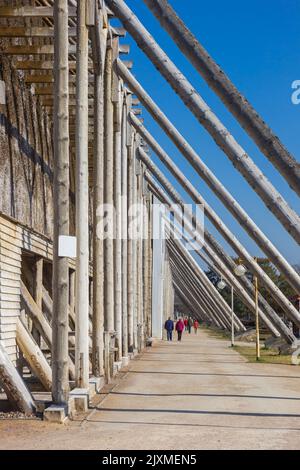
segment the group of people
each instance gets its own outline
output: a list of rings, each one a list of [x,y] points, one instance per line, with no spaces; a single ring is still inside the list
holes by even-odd
[[[194,329],[194,333],[197,334],[199,326],[199,322],[195,319],[193,319],[190,317],[185,317],[183,318],[179,317],[176,322],[175,327],[175,329],[177,333],[177,338],[179,342],[180,340],[181,342],[183,330],[188,331],[189,335],[191,332],[193,326]],[[173,337],[174,325],[174,321],[173,321],[170,316],[167,321],[165,323],[165,327],[167,334],[167,339],[168,341],[172,341]]]

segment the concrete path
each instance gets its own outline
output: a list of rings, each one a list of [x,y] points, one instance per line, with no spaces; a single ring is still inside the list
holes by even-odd
[[[230,348],[227,342],[209,337],[206,332],[201,331],[199,336],[185,334],[182,343],[159,342],[130,363],[129,370],[98,406],[84,418],[61,427],[37,421],[24,422],[0,421],[0,448],[67,449],[281,449],[300,449],[300,368],[293,366],[258,364],[251,364]]]

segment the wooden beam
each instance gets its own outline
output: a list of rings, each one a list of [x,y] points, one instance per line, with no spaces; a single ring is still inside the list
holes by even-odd
[[[46,17],[53,18],[53,8],[45,6],[26,6],[14,7],[0,6],[0,17],[9,18],[21,17],[22,18],[26,17],[41,18]],[[68,16],[75,18],[77,14],[76,11],[76,7],[68,7]]]
[[[41,55],[39,54],[48,55],[54,55],[54,44],[45,44],[43,45],[7,45],[2,51],[1,49],[1,54],[6,55],[19,55],[17,56],[26,55]],[[129,54],[130,50],[130,46],[125,44],[125,45],[120,44],[119,49],[119,54]],[[69,54],[76,55],[76,44],[69,44]],[[89,53],[93,52],[89,46]]]
[[[39,347],[36,343],[33,338],[23,324],[19,318],[17,322],[16,337],[17,343],[32,372],[40,381],[44,387],[47,391],[51,391],[52,387],[52,373],[51,368],[44,355]]]
[[[47,85],[49,86],[35,86],[34,89],[34,94],[37,95],[47,96],[52,96],[54,91],[54,89],[52,85]],[[76,95],[76,87],[74,86],[70,87],[69,88],[69,95]],[[93,95],[94,93],[94,89],[93,87],[89,87],[88,91],[89,95]]]
[[[54,103],[52,98],[41,98],[41,103],[45,106],[53,107],[53,103]],[[76,107],[76,100],[72,99],[70,100],[69,101],[69,107]],[[93,98],[88,100],[88,105],[91,106],[93,106],[94,102]]]
[[[21,377],[9,357],[2,342],[0,340],[0,376],[1,384],[6,394],[9,401],[19,410],[29,415],[35,411],[35,405],[32,397]]]
[[[29,84],[32,83],[54,83],[54,78],[52,74],[35,74],[29,75],[30,74],[26,75],[24,81]],[[69,83],[74,84],[76,83],[76,75],[69,75]],[[93,83],[94,81],[94,77],[93,75],[89,75],[89,83]]]
[[[14,63],[15,68],[18,70],[53,70],[54,68],[54,62],[52,61],[32,61],[22,60],[24,61],[19,61]],[[76,70],[76,61],[69,61],[69,70]],[[89,69],[93,69],[93,63],[89,61],[88,66]]]
[[[48,55],[54,55],[54,44],[45,44],[43,45],[9,45],[4,48],[1,52],[1,54],[8,55],[37,55],[41,54]],[[69,54],[76,54],[76,44],[69,44]]]
[[[54,28],[48,27],[2,27],[1,25],[0,32],[0,37],[4,37],[8,38],[15,37],[45,37],[54,38]],[[76,28],[68,28],[68,37],[76,38]]]

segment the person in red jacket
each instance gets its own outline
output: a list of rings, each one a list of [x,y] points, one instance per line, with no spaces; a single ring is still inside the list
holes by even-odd
[[[198,329],[199,325],[199,322],[196,320],[194,320],[194,325],[193,323],[194,329],[195,334],[197,334]]]
[[[186,332],[188,328],[188,319],[186,316],[184,319],[184,325]]]
[[[184,321],[180,318],[179,318],[176,324],[176,329],[178,337],[178,341],[181,341],[182,335],[182,333],[185,327]]]

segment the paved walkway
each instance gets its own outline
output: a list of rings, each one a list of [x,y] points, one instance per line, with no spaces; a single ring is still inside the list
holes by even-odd
[[[0,422],[0,448],[85,449],[271,449],[300,449],[300,368],[293,366],[246,363],[244,358],[229,348],[227,342],[209,337],[207,333],[202,331],[199,336],[185,334],[182,343],[160,342],[131,362],[129,370],[112,390],[87,417],[63,426],[51,425],[40,421],[19,422]]]

